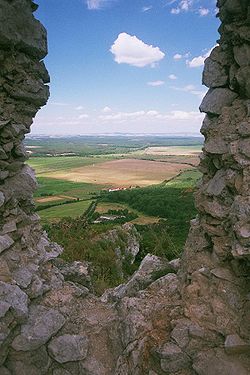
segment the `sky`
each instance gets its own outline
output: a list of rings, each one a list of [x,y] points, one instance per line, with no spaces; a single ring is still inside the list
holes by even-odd
[[[219,24],[216,14],[216,1],[212,0],[37,0],[39,7],[35,15],[47,29],[49,53],[44,61],[51,77],[50,90],[51,94],[47,106],[40,110],[34,121],[32,134],[55,135],[100,134],[108,133],[167,134],[198,134],[203,117],[198,108],[207,88],[201,85],[202,71],[205,59],[215,45],[219,35],[217,31]]]

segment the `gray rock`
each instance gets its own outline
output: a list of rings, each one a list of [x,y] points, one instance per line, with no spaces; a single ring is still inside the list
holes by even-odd
[[[5,367],[1,366],[0,369],[0,374],[3,375],[11,375],[11,372]]]
[[[25,351],[34,350],[45,344],[47,341],[61,329],[65,322],[64,316],[55,309],[50,309],[43,306],[39,305],[37,306],[32,306],[29,312],[29,316],[27,321],[21,328],[21,334],[16,337],[12,343],[12,347],[17,351]]]
[[[217,62],[212,60],[211,58],[207,58],[205,62],[205,64],[203,74],[203,84],[210,88],[222,87],[225,86],[228,80],[228,76],[226,72],[226,69],[222,65]]]
[[[206,141],[204,147],[205,151],[206,151],[209,153],[221,155],[219,154],[226,154],[228,150],[228,146],[226,142],[220,137],[213,137],[213,139]]]
[[[233,282],[234,280],[234,278],[232,274],[228,269],[222,267],[218,267],[211,270],[211,274],[220,279],[230,281],[228,282]]]
[[[14,243],[13,239],[8,235],[6,234],[7,235],[0,236],[0,253],[1,253],[6,250],[10,248]]]
[[[42,295],[44,291],[44,280],[43,280],[37,275],[35,274],[34,273],[32,282],[27,291],[27,293],[31,299],[36,298]]]
[[[55,243],[49,241],[46,233],[44,232],[39,241],[37,245],[37,251],[43,260],[44,261],[48,261],[53,259],[57,257],[63,252],[63,248],[59,245]]]
[[[157,290],[164,289],[168,296],[170,297],[177,294],[178,293],[179,285],[179,281],[177,275],[174,273],[167,273],[166,275],[159,278],[153,282],[149,285],[148,289],[155,289]]]
[[[223,5],[225,10],[229,13],[232,14],[240,14],[242,11],[241,1],[239,0],[226,0]]]
[[[34,81],[33,83],[28,81],[29,82],[25,81],[24,83],[17,85],[14,89],[13,86],[12,86],[5,84],[4,88],[5,88],[9,95],[18,100],[20,100],[37,105],[41,106],[45,104],[47,102],[49,95],[49,89],[48,87],[43,85],[43,83],[41,82]],[[33,90],[33,87],[35,87],[39,85],[39,89]]]
[[[190,365],[190,358],[176,345],[170,342],[165,344],[161,347],[161,348],[157,350],[157,354],[158,354],[161,360],[161,367],[163,371],[170,374],[171,373],[179,371],[188,368]]]
[[[4,128],[6,125],[10,123],[10,120],[6,120],[2,121],[0,119],[0,129]]]
[[[232,251],[232,255],[236,258],[249,258],[250,256],[250,247],[245,247],[238,243],[235,243],[233,246]]]
[[[51,372],[48,371],[52,361],[48,354],[45,346],[42,346],[37,350],[29,352],[18,352],[11,350],[8,357],[8,367],[10,370],[12,375],[47,375]]]
[[[72,375],[70,372],[65,369],[61,368],[62,369],[57,369],[53,370],[53,375]]]
[[[238,127],[237,129],[239,134],[243,137],[250,137],[250,122],[242,122]]]
[[[242,44],[242,45],[235,46],[233,49],[234,55],[235,60],[239,66],[249,66],[250,64],[250,45],[246,44]]]
[[[249,158],[250,158],[250,141],[247,139],[242,139],[239,143],[239,148],[240,152]]]
[[[155,280],[161,277],[163,272],[166,274],[172,271],[171,267],[169,265],[167,260],[154,255],[148,254],[142,261],[139,269],[135,272],[131,278],[126,284],[122,284],[115,288],[110,290],[106,291],[101,298],[103,302],[112,301],[118,300],[126,296],[134,296],[139,290],[143,290]]]
[[[47,54],[46,35],[46,31],[39,21],[35,20],[25,0],[20,0],[17,2],[1,2],[0,7],[0,45],[11,45],[28,53],[40,59],[42,59]]]
[[[171,333],[171,337],[176,343],[180,348],[185,348],[185,346],[187,346],[189,342],[189,328],[187,325],[183,324],[177,324],[177,325],[173,330]]]
[[[65,281],[71,281],[87,287],[89,287],[91,282],[90,269],[90,263],[86,262],[75,261],[71,263],[64,262],[60,259],[55,258],[54,264],[55,264],[58,268],[64,277]]]
[[[0,300],[10,305],[12,308],[17,319],[21,321],[25,319],[27,317],[28,313],[28,298],[26,294],[17,286],[13,285],[3,282],[0,281]]]
[[[237,360],[225,355],[221,352],[216,353],[212,350],[210,350],[199,353],[194,360],[193,364],[193,368],[198,375],[239,375],[248,375],[249,373],[247,369],[243,367],[243,365]]]
[[[33,274],[32,273],[27,267],[21,267],[13,273],[13,278],[19,286],[24,287],[22,288],[27,288],[31,282]]]
[[[72,335],[66,334],[53,339],[52,339],[48,346],[49,353],[58,363],[63,363],[82,360],[86,358],[88,349],[88,338],[83,335]]]
[[[4,317],[11,306],[9,303],[2,301],[0,301],[0,318]]]
[[[234,228],[238,238],[241,240],[246,240],[250,239],[250,223],[238,223],[240,222],[236,223],[235,228]]]
[[[0,171],[0,180],[2,181],[6,179],[9,175],[9,171]]]
[[[22,143],[16,146],[15,147],[14,152],[17,157],[22,157],[26,158],[27,156],[26,150],[24,145]]]
[[[4,143],[3,148],[5,151],[6,152],[8,153],[9,152],[12,150],[14,145],[13,146],[13,142],[9,142],[5,144]]]
[[[0,160],[7,160],[8,158],[8,157],[4,149],[2,149],[4,148],[0,146]]]
[[[37,184],[34,170],[27,165],[25,165],[19,172],[5,182],[4,187],[5,189],[14,193],[15,194],[15,198],[19,200],[24,200],[28,199],[31,200],[32,195],[37,186]],[[21,166],[22,164],[18,163],[17,167],[17,171]],[[15,163],[12,163],[12,167],[13,165]]]
[[[238,334],[227,335],[225,342],[225,349],[226,353],[231,354],[241,354],[249,352],[250,354],[250,344],[248,343],[247,343],[240,338]]]
[[[205,96],[200,106],[200,111],[203,112],[212,114],[219,115],[222,113],[222,109],[225,107],[230,106],[235,99],[236,99],[238,95],[234,92],[227,88],[217,88],[213,89],[210,89],[206,95]]]
[[[204,338],[205,334],[205,330],[196,324],[192,323],[194,324],[189,325],[189,333],[190,337],[197,338]]]
[[[2,230],[2,234],[7,234],[13,232],[15,232],[17,230],[16,223],[14,220],[12,221],[10,221],[5,224],[4,225]]]
[[[221,195],[226,186],[226,183],[225,178],[226,174],[224,170],[220,169],[210,181],[208,184],[206,191],[208,195],[214,196],[218,196]]]
[[[2,207],[5,201],[5,197],[3,193],[3,192],[0,191],[0,207]]]
[[[181,259],[179,258],[175,259],[174,259],[169,262],[169,265],[173,270],[177,272],[179,269],[181,265]]]
[[[237,70],[237,72],[235,76],[237,82],[240,88],[240,91],[248,98],[250,98],[250,67],[248,66],[244,67],[241,67],[241,68]]]

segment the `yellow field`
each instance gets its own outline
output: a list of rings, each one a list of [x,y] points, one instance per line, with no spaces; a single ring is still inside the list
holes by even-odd
[[[175,176],[182,171],[190,168],[190,166],[184,164],[174,163],[171,164],[162,162],[134,159],[123,159],[119,160],[116,160],[69,169],[43,173],[43,177],[52,177],[58,179],[62,179],[75,182],[83,182],[116,187],[122,186],[126,187],[131,186],[146,186],[156,184],[158,184]]]
[[[36,202],[39,203],[46,203],[62,200],[68,199],[69,200],[77,200],[77,198],[71,196],[61,195],[52,195],[54,196],[40,197],[35,199]]]
[[[140,151],[141,154],[150,155],[155,155],[161,156],[165,155],[182,156],[194,156],[194,155],[198,156],[201,152],[201,147],[183,146],[170,146],[166,147],[149,147],[144,150]]]

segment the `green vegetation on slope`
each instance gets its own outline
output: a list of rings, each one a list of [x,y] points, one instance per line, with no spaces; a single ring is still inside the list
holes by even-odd
[[[168,227],[169,235],[169,239],[179,251],[183,248],[189,228],[190,219],[196,215],[196,211],[194,205],[193,193],[195,184],[200,175],[199,171],[194,170],[190,171],[184,172],[182,174],[166,184],[123,191],[118,191],[103,195],[101,199],[104,201],[109,202],[125,203],[130,207],[151,216],[157,216],[166,219],[166,223]]]
[[[133,266],[128,260],[124,262],[125,277],[133,273],[148,252],[171,260],[179,256],[183,248],[189,227],[189,221],[197,214],[194,207],[193,192],[195,183],[200,176],[199,172],[192,170],[183,173],[168,183],[152,187],[116,192],[105,194],[102,198],[105,202],[100,201],[99,214],[108,214],[108,209],[112,207],[112,214],[123,213],[123,207],[132,207],[132,211],[126,210],[128,221],[134,217],[133,210],[165,218],[156,223],[148,223],[144,225],[134,224],[140,235],[140,251]],[[91,262],[94,270],[94,289],[100,295],[106,288],[113,287],[125,281],[117,264],[116,248],[124,249],[127,238],[120,224],[114,222],[110,223],[94,224],[89,223],[90,216],[95,220],[94,205],[89,215],[83,214],[83,210],[88,212],[88,207],[83,206],[81,212],[77,215],[76,208],[87,202],[79,202],[63,206],[63,214],[71,216],[53,224],[45,225],[51,239],[64,247],[63,259],[70,261],[78,260]],[[112,229],[118,230],[118,235],[113,242],[106,234]],[[48,209],[40,212],[45,214],[44,219],[48,219]],[[72,213],[68,208],[73,209]],[[113,201],[118,201],[118,204]]]
[[[63,259],[70,262],[78,260],[91,262],[93,270],[92,278],[94,290],[97,294],[102,294],[105,289],[115,286],[125,281],[126,277],[136,269],[133,265],[128,266],[130,259],[123,258],[122,273],[117,263],[116,251],[118,247],[123,255],[128,241],[127,234],[120,226],[112,224],[104,224],[88,225],[86,217],[82,216],[75,220],[71,218],[66,218],[55,224],[46,227],[50,238],[64,247],[64,251],[62,255]],[[105,234],[112,229],[116,229],[116,234],[113,238]]]

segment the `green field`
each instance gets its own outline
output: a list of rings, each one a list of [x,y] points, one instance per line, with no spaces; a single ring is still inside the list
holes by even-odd
[[[113,136],[86,136],[64,137],[55,138],[43,136],[44,137],[26,137],[25,144],[30,152],[32,152],[32,156],[61,155],[61,154],[68,153],[74,154],[79,156],[100,155],[129,153],[135,151],[142,150],[150,146],[190,146],[201,145],[204,140],[200,137],[180,137],[158,136],[138,136],[134,135],[128,136],[117,135]]]
[[[41,211],[39,211],[39,215],[43,224],[50,222],[55,222],[65,217],[68,217],[75,218],[82,215],[90,205],[93,202],[90,200],[88,201],[84,201],[73,203],[66,204],[59,206],[52,207]]]
[[[191,189],[195,187],[197,183],[197,181],[201,178],[202,174],[196,169],[191,169],[193,170],[189,170],[185,171],[178,176],[177,176],[170,181],[169,181],[164,185],[169,188],[172,187],[173,187],[181,189],[187,189],[191,188]]]
[[[43,223],[58,220],[66,216],[76,217],[85,211],[91,201],[104,194],[103,190],[107,185],[101,184],[102,180],[98,179],[98,183],[86,183],[82,177],[82,182],[71,181],[67,180],[70,173],[81,173],[82,168],[124,157],[129,158],[153,160],[170,164],[170,169],[176,163],[176,175],[178,172],[178,163],[194,163],[194,156],[182,156],[182,152],[192,153],[201,149],[201,138],[135,137],[118,137],[88,137],[56,138],[46,138],[27,139],[26,143],[31,150],[33,156],[29,159],[29,163],[36,171],[39,186],[34,196],[38,211]],[[108,194],[107,202],[98,202],[97,211],[108,209],[108,205],[114,205],[133,210],[138,216],[134,223],[144,225],[155,223],[162,217],[167,216],[158,208],[164,206],[169,207],[167,200],[172,202],[176,197],[170,198],[168,193],[170,188],[187,189],[192,188],[200,174],[193,168],[184,172],[170,180],[166,185],[163,181],[160,185],[124,192],[126,200],[113,201],[119,194]],[[108,170],[96,167],[105,182]],[[176,150],[176,155],[160,155],[156,153],[170,150]],[[59,156],[59,153],[74,153],[78,156]],[[119,176],[119,169],[113,173]],[[152,154],[147,154],[149,149]],[[50,154],[58,156],[46,156]],[[164,186],[168,189],[162,190]]]
[[[88,165],[100,163],[114,159],[110,156],[96,156],[90,157],[70,156],[72,157],[67,156],[63,156],[59,157],[59,156],[54,157],[50,156],[51,157],[29,157],[29,165],[35,169],[37,176],[50,173],[51,174],[58,171],[65,171],[65,173],[72,168],[82,167]]]
[[[91,195],[95,194],[99,194],[100,190],[102,189],[102,185],[97,185],[85,183],[81,183],[73,182],[65,180],[51,178],[43,177],[39,177],[37,178],[39,186],[34,196],[39,197],[54,196],[62,194],[70,196],[73,198],[78,198],[82,199],[87,198]]]

